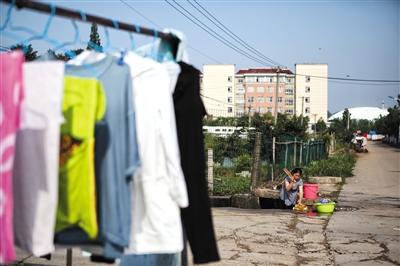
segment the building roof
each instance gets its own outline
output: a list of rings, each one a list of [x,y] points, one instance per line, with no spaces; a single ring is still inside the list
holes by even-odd
[[[272,74],[276,74],[277,72],[277,68],[251,68],[247,69],[243,69],[239,70],[236,74]],[[293,74],[293,72],[291,70],[287,69],[280,69],[280,73],[287,74]]]
[[[348,108],[349,111],[351,115],[350,118],[358,120],[362,119],[371,120],[371,121],[376,119],[380,117],[380,116],[384,116],[388,115],[388,113],[387,109],[383,109],[376,107],[356,107],[352,108]],[[340,120],[343,116],[344,109],[334,114],[330,117],[329,116],[328,121],[339,118]]]

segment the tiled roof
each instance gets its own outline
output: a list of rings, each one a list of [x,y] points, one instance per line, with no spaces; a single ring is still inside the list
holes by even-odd
[[[277,73],[277,68],[253,68],[255,69],[249,68],[251,69],[243,69],[239,70],[236,74],[273,74]],[[293,74],[293,72],[291,70],[287,69],[282,69],[281,68],[280,73],[289,74]]]

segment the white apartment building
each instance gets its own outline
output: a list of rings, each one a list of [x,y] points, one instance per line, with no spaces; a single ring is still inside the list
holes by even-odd
[[[235,102],[235,65],[225,64],[227,65],[203,65],[202,81],[201,86],[201,92],[203,101],[208,114],[213,116],[220,117],[234,117],[236,113]]]
[[[295,64],[295,72],[296,76],[295,83],[295,103],[296,115],[302,115],[309,118],[309,124],[310,126],[316,123],[321,117],[325,123],[327,122],[328,100],[328,64]]]

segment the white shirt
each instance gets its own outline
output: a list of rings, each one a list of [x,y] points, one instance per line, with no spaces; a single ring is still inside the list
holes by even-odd
[[[53,243],[58,195],[58,178],[60,131],[60,125],[63,121],[62,112],[62,104],[64,77],[64,64],[60,62],[34,62],[25,63],[23,67],[25,94],[25,100],[22,107],[21,131],[18,132],[17,139],[13,177],[14,195],[14,213],[15,241],[17,245],[36,256],[41,256],[55,251]]]
[[[131,240],[130,246],[124,253],[129,254],[170,253],[180,252],[183,248],[181,219],[180,214],[180,208],[188,207],[188,199],[185,181],[180,163],[180,157],[177,137],[175,117],[171,87],[175,87],[167,71],[165,66],[150,59],[143,58],[131,52],[125,56],[125,62],[130,66],[133,82],[133,94],[136,110],[136,127],[141,165],[134,178],[132,198],[132,217]]]

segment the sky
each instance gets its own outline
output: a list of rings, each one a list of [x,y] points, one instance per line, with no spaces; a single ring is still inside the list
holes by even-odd
[[[328,63],[328,76],[344,78],[383,80],[400,80],[400,0],[320,0],[316,1],[288,0],[214,0],[198,0],[196,1],[234,33],[265,56],[293,71],[295,63]],[[269,66],[249,59],[221,43],[179,13],[164,0],[149,1],[115,0],[75,0],[63,1],[45,1],[56,5],[79,10],[108,18],[159,30],[166,28],[174,28],[184,33],[188,41],[190,62],[201,71],[204,64],[235,64],[236,69]],[[328,109],[332,114],[345,108],[368,106],[381,107],[383,100],[386,107],[394,106],[396,102],[388,97],[400,95],[400,83],[392,83],[342,82],[330,80],[328,84]],[[38,32],[42,31],[49,16],[32,11],[13,11],[11,18],[12,26],[25,26]],[[69,20],[62,18],[53,18],[48,35],[62,43],[74,39],[74,28]],[[191,6],[187,1],[177,0],[168,0],[178,8],[177,3],[190,12],[192,18],[198,18],[222,36],[246,52],[243,47],[228,37]],[[128,33],[109,29],[111,46],[129,48],[131,44]],[[0,42],[1,46],[7,46],[30,37],[22,32],[13,31],[17,38],[2,33]],[[90,24],[78,23],[79,31],[82,42],[87,41],[90,30]],[[43,41],[32,41],[33,47],[41,53],[55,46]],[[139,46],[153,41],[155,37],[146,37],[134,34],[135,45]],[[4,22],[8,5],[0,3],[1,25]],[[107,41],[103,30],[100,26],[100,33],[103,44]],[[85,47],[84,43],[70,46],[70,48]],[[133,8],[128,7],[124,1]]]

